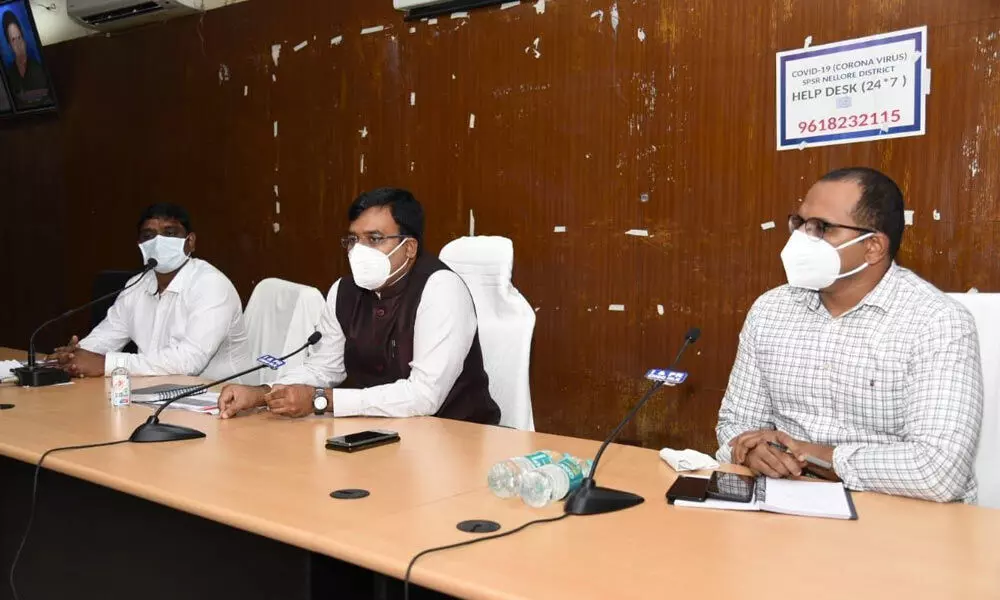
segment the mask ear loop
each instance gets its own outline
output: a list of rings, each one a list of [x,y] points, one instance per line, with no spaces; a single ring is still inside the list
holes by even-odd
[[[838,251],[842,249],[861,242],[866,239],[873,237],[875,234],[869,232],[845,243],[835,248]],[[861,272],[869,266],[867,262],[864,262],[856,268],[850,271],[837,276],[837,280],[854,275]]]
[[[392,281],[392,283],[388,283],[393,277],[406,267],[409,262],[409,257],[407,257],[403,264],[389,275],[386,280],[388,282],[383,286],[389,286],[394,284],[399,281]],[[388,258],[390,257],[411,238],[407,237],[400,242],[390,253],[385,256]]]

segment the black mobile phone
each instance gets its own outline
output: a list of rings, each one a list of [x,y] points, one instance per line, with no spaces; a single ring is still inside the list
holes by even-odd
[[[328,438],[326,444],[326,449],[347,452],[353,452],[391,443],[398,442],[400,438],[397,432],[385,430],[369,430],[366,431]]]
[[[667,502],[672,504],[676,499],[702,502],[706,499],[709,480],[708,478],[678,476],[676,480],[666,493]]]
[[[747,503],[753,500],[756,480],[753,476],[716,471],[711,474],[706,494],[710,498],[735,502]]]

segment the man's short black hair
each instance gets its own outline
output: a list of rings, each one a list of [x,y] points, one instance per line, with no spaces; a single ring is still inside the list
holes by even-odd
[[[423,239],[425,218],[422,206],[409,191],[403,189],[385,187],[366,192],[357,197],[348,209],[348,221],[353,222],[367,209],[380,206],[389,206],[392,217],[400,229],[400,233],[415,238],[419,244],[418,251],[423,252]]]
[[[2,25],[5,37],[9,46],[10,40],[8,30],[9,25],[13,24],[17,26],[23,37],[24,34],[24,30],[17,17],[12,10],[7,10],[2,17]]]
[[[890,246],[889,256],[891,260],[895,259],[900,247],[905,226],[904,217],[904,202],[901,190],[891,178],[877,170],[864,167],[850,167],[835,170],[823,176],[820,181],[854,181],[861,189],[861,196],[856,205],[852,216],[859,225],[883,233],[889,238]]]
[[[137,223],[137,230],[141,231],[143,225],[147,220],[155,218],[164,219],[172,219],[178,221],[184,228],[187,233],[192,233],[193,231],[189,214],[183,207],[170,203],[157,203],[146,208],[141,215]]]

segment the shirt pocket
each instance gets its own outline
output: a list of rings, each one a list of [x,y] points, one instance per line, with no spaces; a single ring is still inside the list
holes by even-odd
[[[892,361],[876,352],[861,351],[845,355],[831,367],[831,390],[837,415],[848,431],[881,434],[891,436],[901,435],[904,426],[907,368],[905,364]]]

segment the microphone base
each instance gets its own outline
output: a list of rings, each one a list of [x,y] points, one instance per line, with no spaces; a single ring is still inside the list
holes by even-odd
[[[128,440],[134,443],[152,443],[204,438],[206,434],[196,429],[175,425],[162,423],[155,417],[150,417],[145,423],[136,428]]]
[[[565,501],[564,512],[568,514],[579,515],[588,515],[608,513],[626,509],[644,502],[644,497],[629,492],[595,486],[593,479],[587,478],[580,487]]]
[[[29,387],[42,387],[60,384],[68,383],[71,379],[69,374],[61,369],[53,367],[29,366],[12,370],[18,379],[18,385]]]

